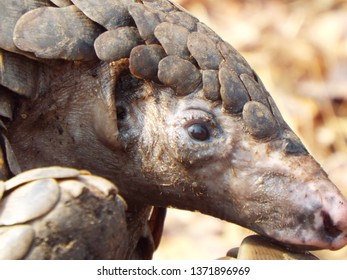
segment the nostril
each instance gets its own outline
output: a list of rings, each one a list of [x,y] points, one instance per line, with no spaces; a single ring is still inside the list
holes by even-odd
[[[343,232],[334,225],[332,220],[330,216],[327,212],[323,211],[321,211],[321,215],[323,219],[323,223],[325,232],[330,236],[334,238],[335,238],[341,234]]]

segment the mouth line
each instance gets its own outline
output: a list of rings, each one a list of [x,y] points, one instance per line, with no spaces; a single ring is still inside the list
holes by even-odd
[[[262,236],[266,242],[279,247],[284,250],[294,253],[308,253],[307,251],[323,250],[320,247],[311,245],[305,245],[291,244],[277,240],[271,237],[267,236]]]

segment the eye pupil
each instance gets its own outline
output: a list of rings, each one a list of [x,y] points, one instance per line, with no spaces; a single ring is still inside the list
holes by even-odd
[[[190,126],[189,126],[187,130],[190,137],[196,140],[200,141],[204,141],[208,139],[209,139],[210,136],[209,131],[205,125],[203,124],[194,124]]]

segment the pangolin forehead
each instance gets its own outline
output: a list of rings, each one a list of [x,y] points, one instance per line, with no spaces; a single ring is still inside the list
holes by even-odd
[[[277,135],[280,127],[287,128],[273,101],[258,77],[245,60],[232,46],[224,41],[208,27],[176,6],[170,6],[170,3],[165,1],[165,11],[160,7],[149,4],[154,1],[143,1],[143,4],[136,3],[129,6],[129,13],[133,18],[139,33],[144,42],[145,46],[137,46],[130,51],[130,69],[133,75],[146,80],[151,80],[172,88],[177,96],[186,96],[201,88],[208,103],[221,101],[224,112],[233,116],[241,115],[248,132],[257,139],[269,139]],[[177,13],[184,13],[186,21],[174,20]],[[187,20],[191,25],[185,25]]]
[[[0,43],[0,47],[8,51],[20,53],[36,60],[45,59],[57,59],[87,61],[98,59],[109,63],[123,59],[128,59],[130,72],[137,78],[172,88],[178,98],[189,95],[201,89],[207,102],[221,102],[223,111],[232,116],[241,115],[248,132],[257,139],[268,139],[275,138],[279,131],[288,129],[273,101],[260,80],[242,56],[229,44],[224,41],[208,27],[173,2],[165,0],[109,0],[105,1],[79,0],[72,0],[72,5],[62,5],[53,0],[50,5],[46,1],[38,2],[32,7],[27,7],[25,11],[19,9],[16,4],[6,5],[4,9],[12,9],[10,14],[3,10],[1,14],[9,30],[14,32],[5,32]],[[3,59],[6,71],[1,71],[1,84],[20,94],[22,90],[11,86],[11,77],[20,71],[27,80],[35,80],[34,73],[28,65],[23,66],[17,57],[4,52],[0,54]]]
[[[139,33],[144,42],[145,46],[137,46],[130,51],[130,68],[133,75],[146,80],[151,80],[172,88],[178,96],[186,96],[201,88],[207,101],[214,102],[221,101],[224,112],[231,115],[242,115],[245,124],[250,134],[259,139],[272,138],[278,131],[279,127],[283,125],[284,121],[276,108],[268,93],[257,76],[242,56],[230,45],[224,41],[208,27],[176,6],[170,6],[170,2],[165,2],[165,11],[160,7],[149,4],[153,1],[143,1],[143,4],[136,3],[129,6],[129,13],[133,18]],[[178,12],[185,15],[185,21],[176,20]],[[186,22],[190,23],[188,27]]]

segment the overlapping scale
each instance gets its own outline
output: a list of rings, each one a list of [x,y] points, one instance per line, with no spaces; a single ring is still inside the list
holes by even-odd
[[[25,183],[31,182],[37,180],[52,178],[59,179],[72,178],[81,174],[78,170],[71,168],[55,166],[50,167],[45,167],[41,168],[33,169],[23,172],[16,176],[8,180],[5,184],[5,188],[7,191],[17,187]]]
[[[154,35],[154,31],[157,26],[161,23],[159,16],[143,5],[139,3],[134,3],[136,4],[131,4],[129,7],[129,12],[136,24],[136,26],[141,36],[147,43],[152,44],[157,42],[157,41]]]
[[[109,30],[122,26],[128,26],[131,22],[131,18],[128,11],[128,6],[136,1],[130,0],[102,0],[104,1],[96,0],[71,0],[87,17]]]
[[[13,225],[15,226],[0,227],[0,260],[17,260],[23,258],[27,253],[34,240],[35,234],[33,227],[30,225]]]
[[[243,109],[243,119],[245,123],[250,134],[259,139],[263,139],[268,138],[272,136],[276,133],[278,126],[276,121],[273,115],[267,106],[259,102],[255,101],[251,101],[246,103]]]
[[[52,179],[43,179],[28,183],[23,187],[15,189],[1,200],[0,209],[0,226],[14,225],[27,222],[48,213],[55,205],[60,197],[60,193],[57,182]]]
[[[38,79],[39,75],[39,66],[38,62],[32,60],[15,53],[5,51],[0,49],[0,84],[12,91],[18,94],[22,95],[26,97],[32,98],[36,96]]]
[[[192,63],[177,56],[167,56],[160,61],[158,68],[158,77],[161,82],[165,85],[170,87],[174,89],[177,95],[186,95],[195,91],[198,87],[201,82],[201,73]]]
[[[89,172],[59,167],[49,167],[40,169],[30,170],[0,185],[0,191],[4,196],[0,200],[0,259],[84,259],[88,258],[101,259],[114,259],[125,258],[128,246],[127,228],[125,215],[126,203],[118,194],[118,189],[110,182],[103,178],[91,175]],[[5,191],[5,185],[16,186]],[[53,176],[48,179],[44,177]]]
[[[0,116],[6,118],[10,120],[12,120],[13,116],[14,106],[14,98],[10,91],[5,88],[0,88]]]
[[[160,45],[156,44],[149,45],[141,45],[134,48],[131,52],[129,62],[129,66],[130,70],[133,75],[142,79],[150,80],[154,81],[158,81],[158,68],[159,62],[166,56],[164,49]]]
[[[175,55],[180,57],[184,59],[189,59],[190,53],[188,49],[187,44],[188,37],[190,33],[189,30],[184,27],[175,24],[164,22],[155,27],[154,34],[164,49],[167,55]]]
[[[218,70],[221,63],[223,59],[220,53],[217,48],[216,44],[206,35],[202,33],[198,32],[194,32],[189,35],[187,45],[188,43],[188,48],[190,52],[197,62],[199,66],[202,70],[212,69],[213,70]]]
[[[20,52],[15,45],[13,41],[13,34],[15,26],[20,17],[29,11],[40,7],[47,6],[51,6],[50,1],[46,0],[15,0],[17,1],[9,0],[2,0],[0,3],[0,48],[8,51],[15,52]]]
[[[96,57],[93,45],[95,40],[103,31],[101,27],[88,18],[75,6],[71,5],[63,8],[49,7],[41,7],[24,14],[17,22],[14,31],[13,39],[16,46],[21,50],[34,53],[38,58],[53,59],[78,60],[92,60]]]
[[[105,61],[115,61],[119,60],[123,58],[128,58],[133,48],[137,46],[143,42],[136,28],[132,27],[125,26],[110,30],[103,33],[95,40],[94,45],[96,53],[99,59]]]

